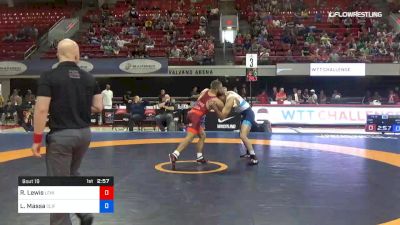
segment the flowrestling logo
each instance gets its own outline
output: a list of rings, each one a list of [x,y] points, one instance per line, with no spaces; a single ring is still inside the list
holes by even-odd
[[[383,16],[382,12],[370,12],[357,11],[353,12],[330,12],[328,13],[328,17],[333,17],[348,18],[346,17],[352,18],[356,17],[367,18],[380,18]]]

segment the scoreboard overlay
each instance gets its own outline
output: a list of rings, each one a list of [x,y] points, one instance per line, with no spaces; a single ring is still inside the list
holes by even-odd
[[[18,213],[114,213],[114,177],[52,177],[38,176],[34,177],[30,176],[20,176],[18,179]]]
[[[395,133],[399,133],[400,131],[400,115],[367,115],[367,122],[365,128],[366,132],[381,132],[385,133],[386,132]]]

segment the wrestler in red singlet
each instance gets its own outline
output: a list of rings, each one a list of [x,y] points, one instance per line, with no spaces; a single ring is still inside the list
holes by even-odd
[[[172,166],[172,169],[175,170],[175,164],[181,152],[191,143],[195,136],[199,136],[199,140],[196,144],[197,151],[196,160],[199,163],[204,163],[208,162],[204,158],[202,152],[206,135],[204,131],[201,126],[202,117],[209,111],[208,105],[211,101],[219,101],[221,106],[223,106],[223,103],[216,96],[223,93],[223,87],[221,82],[217,80],[211,81],[210,89],[203,90],[201,94],[194,107],[189,111],[187,116],[189,124],[187,130],[187,135],[183,142],[180,143],[173,153],[169,154],[170,161]]]
[[[207,107],[207,102],[212,99],[217,97],[215,96],[211,96],[207,93],[210,91],[206,91],[198,100],[189,112],[187,116],[189,123],[187,130],[187,131],[197,135],[198,134],[200,133],[202,129],[201,125],[202,117],[206,114],[207,114],[209,110]]]

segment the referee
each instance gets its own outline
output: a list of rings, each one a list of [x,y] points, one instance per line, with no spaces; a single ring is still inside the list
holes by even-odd
[[[59,65],[53,70],[43,73],[40,78],[38,84],[37,100],[34,115],[34,133],[32,151],[34,156],[40,157],[40,147],[42,142],[43,132],[45,128],[48,115],[50,132],[46,135],[46,145],[47,149],[46,160],[47,176],[79,176],[79,167],[91,141],[91,132],[89,127],[90,123],[91,113],[98,113],[102,111],[102,95],[94,77],[90,74],[80,69],[77,64],[80,56],[79,47],[76,42],[69,39],[65,39],[59,42],[57,49],[57,56],[59,60]],[[69,214],[50,214],[50,225],[72,225]],[[76,214],[80,219],[82,225],[88,225],[92,224],[93,218],[92,214]]]

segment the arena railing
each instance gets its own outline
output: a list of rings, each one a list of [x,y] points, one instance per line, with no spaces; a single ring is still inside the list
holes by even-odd
[[[334,99],[330,97],[327,97],[327,99],[326,104],[333,105],[359,105],[363,104],[364,98],[365,97],[343,97],[338,99]],[[172,99],[174,99],[176,104],[189,104],[194,101],[191,97],[175,97],[171,96]],[[154,105],[159,103],[159,101],[158,97],[142,97],[143,100],[148,101],[150,105]],[[124,104],[123,97],[114,97],[113,100],[113,105],[122,105]],[[250,101],[254,104],[260,104],[256,96],[251,97],[253,98],[247,97],[246,100],[250,102]],[[382,97],[381,104],[386,105],[387,101],[387,99]],[[269,98],[269,102],[275,102],[270,98]],[[309,103],[305,103],[303,104],[307,104]]]
[[[38,45],[34,44],[26,51],[25,51],[24,55],[24,59],[26,60],[37,50],[37,46]]]

